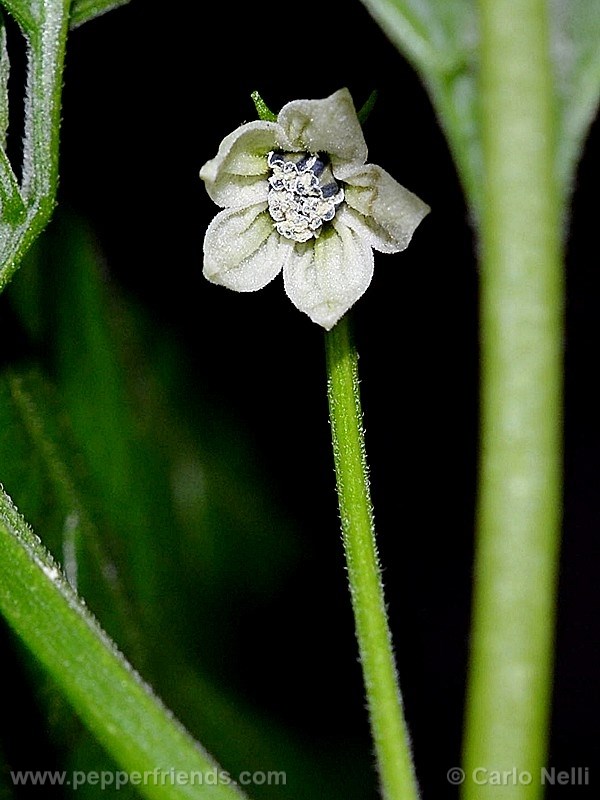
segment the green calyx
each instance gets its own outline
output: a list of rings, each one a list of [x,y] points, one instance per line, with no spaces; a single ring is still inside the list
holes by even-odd
[[[275,122],[277,119],[277,115],[272,112],[266,104],[258,92],[259,91],[252,91],[251,96],[254,103],[259,119],[265,121]]]
[[[260,120],[273,122],[277,121],[277,115],[272,112],[257,90],[251,93],[251,99],[253,100],[257,113]],[[357,113],[358,119],[363,126],[373,110],[377,97],[377,90],[373,90],[365,102]]]

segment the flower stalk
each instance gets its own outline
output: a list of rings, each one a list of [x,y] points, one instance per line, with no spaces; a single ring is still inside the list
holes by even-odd
[[[418,793],[393,652],[376,545],[372,506],[370,496],[359,387],[357,352],[352,342],[347,314],[326,335],[326,344],[328,397],[343,540],[354,618],[382,793],[385,800],[417,800]]]

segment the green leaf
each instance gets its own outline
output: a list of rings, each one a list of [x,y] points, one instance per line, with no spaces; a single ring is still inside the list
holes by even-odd
[[[558,148],[557,152],[559,179],[566,192],[571,190],[576,168],[587,132],[597,112],[600,87],[600,5],[594,0],[571,0],[567,4],[561,0],[552,0],[550,5],[552,14],[553,53],[556,73],[560,111]]]
[[[218,775],[219,767],[175,720],[127,662],[79,599],[55,562],[26,524],[6,494],[0,490],[0,609],[11,626],[54,678],[83,721],[124,770],[130,773],[151,773],[156,769],[180,773],[188,777],[189,783],[144,781],[138,788],[143,796],[160,800],[178,800],[201,797],[217,800],[231,800],[245,796],[235,786],[224,783],[210,786],[211,776]],[[202,773],[204,786],[192,785],[191,777],[193,772]]]
[[[481,176],[481,146],[477,106],[477,38],[474,1],[466,0],[361,0],[391,40],[412,64],[420,75],[430,95],[441,125],[445,132],[467,197],[475,209],[480,208]]]
[[[71,29],[78,27],[88,21],[106,13],[111,10],[126,4],[130,1],[128,0],[74,0],[71,6],[70,19],[70,25]]]
[[[121,574],[148,641],[154,641],[170,615],[179,620],[178,610],[170,607],[171,572],[177,573],[174,561],[179,552],[172,547],[174,524],[168,466],[152,432],[142,436],[143,412],[136,414],[137,398],[132,398],[126,376],[131,367],[119,337],[127,340],[131,333],[124,309],[115,298],[110,303],[108,287],[103,277],[95,244],[87,229],[76,219],[69,217],[54,225],[45,237],[43,247],[33,249],[20,277],[11,286],[11,297],[27,323],[31,336],[45,343],[50,356],[48,367],[60,394],[62,410],[67,416],[102,511],[103,529],[114,532],[116,560],[121,566]],[[162,658],[166,657],[165,647],[156,649]],[[135,371],[131,378],[134,386],[138,377]],[[67,454],[66,463],[75,463]]]
[[[45,542],[62,563],[72,583],[76,580],[90,607],[139,667],[144,665],[153,649],[167,652],[164,665],[153,664],[153,680],[169,702],[184,712],[183,721],[210,743],[212,749],[226,756],[227,764],[234,770],[286,771],[289,790],[281,786],[281,796],[310,797],[317,787],[328,786],[332,796],[338,780],[334,768],[335,758],[325,767],[324,759],[299,753],[288,732],[261,718],[240,699],[234,700],[171,642],[166,648],[164,631],[159,644],[150,629],[142,629],[121,582],[121,570],[107,550],[109,542],[115,543],[90,485],[66,415],[53,388],[38,372],[8,373],[0,376],[0,458],[5,482],[18,488],[19,509],[42,524]],[[82,727],[76,723],[53,681],[42,671],[29,665],[30,679],[51,722],[51,738],[69,752],[67,768],[77,771],[113,771],[117,768]],[[207,517],[188,487],[181,511],[190,527],[187,533],[191,581],[199,582],[192,537],[196,538]],[[266,527],[256,502],[259,493],[255,489],[247,506],[255,508],[257,531]],[[223,491],[230,479],[224,470],[208,480]],[[239,523],[228,502],[230,521],[225,523],[230,533]],[[187,585],[187,576],[184,570],[171,578],[172,584]],[[79,787],[77,797],[94,794],[94,786]],[[216,563],[211,581],[223,580]],[[257,798],[265,791],[256,786]],[[188,446],[189,457],[198,458]],[[118,792],[119,797],[125,796],[125,787]],[[28,279],[27,269],[20,274]],[[214,518],[225,513],[224,507]],[[96,520],[102,519],[100,531]]]
[[[6,375],[4,395],[0,390],[0,459],[5,483],[13,488],[18,504],[58,557],[62,554],[64,523],[74,502],[91,523],[79,537],[78,564],[79,586],[99,620],[184,720],[232,769],[286,770],[290,788],[280,787],[281,797],[311,797],[319,787],[336,785],[334,758],[324,767],[322,755],[308,752],[290,734],[259,715],[219,681],[218,665],[231,656],[223,632],[246,606],[284,581],[291,559],[300,552],[297,534],[266,491],[253,454],[227,420],[187,385],[188,366],[180,345],[123,300],[109,280],[94,238],[79,219],[59,213],[12,283],[9,294],[31,337],[47,354],[57,392],[37,373]],[[78,770],[95,759],[92,743],[80,741],[72,758]],[[131,602],[130,609],[117,602],[102,579],[108,573]],[[54,737],[73,748],[72,728],[66,719]],[[17,404],[8,389],[16,385],[22,394]],[[260,798],[273,789],[256,786],[253,793]],[[97,553],[86,545],[97,538],[103,546]],[[56,479],[58,463],[66,485]],[[33,417],[25,425],[24,409]]]
[[[35,6],[27,0],[2,0],[2,5],[21,27],[25,31],[30,32],[35,28],[36,20]]]
[[[59,215],[11,286],[11,298],[35,340],[49,352],[52,372],[80,450],[102,501],[102,516],[122,542],[119,552],[122,576],[136,607],[143,610],[143,624],[148,641],[154,641],[151,630],[176,632],[185,639],[193,638],[195,626],[186,625],[190,607],[206,615],[205,646],[211,630],[216,648],[222,646],[214,611],[222,607],[222,587],[236,586],[236,593],[257,596],[279,582],[300,546],[297,533],[279,512],[253,465],[256,459],[220,412],[206,402],[197,388],[191,396],[185,353],[153,322],[126,304],[108,280],[96,244],[86,226],[72,216]],[[163,646],[155,654],[162,660],[169,658]]]
[[[10,371],[0,376],[0,459],[3,481],[15,487],[21,511],[43,528],[45,544],[61,564],[69,580],[85,596],[87,605],[101,620],[103,626],[139,669],[146,671],[146,645],[143,640],[139,614],[126,591],[115,557],[119,552],[113,530],[100,511],[100,502],[91,485],[66,414],[54,389],[38,371],[17,372]],[[95,741],[90,733],[80,725],[56,685],[45,672],[25,658],[24,662],[38,701],[46,711],[51,739],[70,753],[68,768],[78,771],[113,771],[118,768]],[[95,791],[93,786],[81,786],[76,796]],[[120,798],[125,786],[117,793]]]
[[[479,70],[479,38],[477,24],[476,3],[471,0],[361,0],[391,40],[417,70],[429,92],[441,125],[445,132],[468,200],[478,217],[482,206],[481,189],[483,180],[479,98],[478,92]],[[568,197],[585,136],[596,111],[600,89],[600,5],[594,0],[576,0],[566,3],[561,0],[552,0],[550,6],[552,25],[552,54],[554,62],[559,120],[559,138],[556,151],[556,173],[564,199]]]
[[[143,664],[139,642],[139,618],[122,585],[110,545],[114,532],[101,516],[68,420],[52,387],[39,373],[32,371],[21,373],[10,371],[0,375],[0,460],[2,464],[2,478],[5,483],[17,487],[19,506],[28,517],[43,526],[46,545],[63,565],[65,572],[73,586],[81,589],[92,609],[101,616],[103,624],[141,668]],[[103,521],[101,536],[96,524],[99,519]]]

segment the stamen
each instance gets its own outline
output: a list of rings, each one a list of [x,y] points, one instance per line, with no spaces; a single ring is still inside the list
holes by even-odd
[[[267,162],[272,171],[269,181],[268,205],[270,214],[280,235],[298,242],[305,242],[320,235],[323,224],[333,220],[338,207],[344,200],[344,191],[334,179],[327,161],[315,154],[283,154],[272,150],[268,155]]]

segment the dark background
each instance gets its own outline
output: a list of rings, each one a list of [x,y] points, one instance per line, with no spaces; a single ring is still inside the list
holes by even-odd
[[[68,45],[64,92],[59,203],[88,219],[103,251],[109,275],[177,341],[191,366],[190,385],[227,415],[251,444],[255,469],[264,472],[274,495],[302,533],[302,551],[279,593],[250,608],[237,626],[232,665],[223,665],[224,681],[232,681],[256,705],[304,739],[357,751],[369,785],[369,741],[339,536],[327,419],[322,331],[290,304],[279,279],[255,295],[239,295],[208,283],[201,277],[203,232],[216,211],[198,178],[198,170],[232,129],[255,116],[249,93],[257,89],[274,111],[290,99],[323,97],[347,85],[359,107],[375,87],[380,96],[365,129],[371,161],[379,164],[433,207],[405,254],[378,257],[372,286],[353,312],[360,362],[368,448],[380,550],[401,679],[420,783],[426,799],[456,796],[445,780],[446,771],[459,763],[469,625],[477,451],[477,266],[469,218],[448,149],[422,84],[359,3],[305,2],[295,11],[266,4],[164,4],[153,0],[137,0],[72,32]],[[596,381],[599,281],[590,223],[596,214],[597,132],[590,138],[578,177],[568,247],[566,363],[566,509],[559,606],[558,652],[551,760],[556,767],[591,766],[592,786],[597,748],[599,648],[597,559],[600,435]],[[549,797],[585,796],[586,789],[561,788]]]

